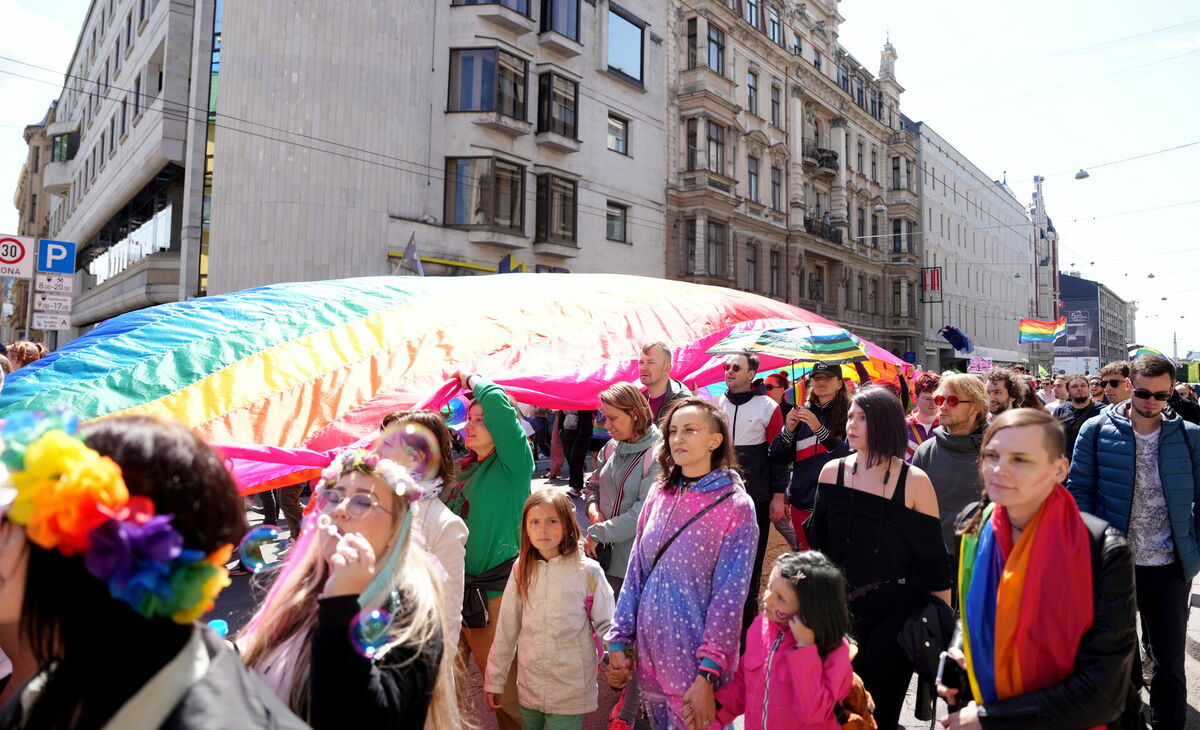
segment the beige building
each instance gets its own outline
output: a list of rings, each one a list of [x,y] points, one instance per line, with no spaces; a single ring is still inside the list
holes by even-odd
[[[44,189],[43,178],[46,165],[51,159],[52,149],[46,128],[55,120],[55,104],[51,104],[41,122],[25,126],[23,135],[28,148],[26,161],[21,168],[13,202],[18,211],[17,235],[43,238],[48,236],[50,202]],[[44,339],[44,332],[26,332],[29,301],[29,280],[11,279],[4,298],[6,314],[0,321],[0,338],[5,342],[32,337],[39,340]]]
[[[900,354],[916,350],[919,336],[915,297],[918,273],[914,233],[919,219],[912,173],[917,153],[915,136],[902,126],[893,47],[885,45],[876,77],[837,43],[837,0],[800,5],[751,0],[701,0],[677,6],[668,34],[669,120],[667,267],[669,276],[753,291],[806,307]]]

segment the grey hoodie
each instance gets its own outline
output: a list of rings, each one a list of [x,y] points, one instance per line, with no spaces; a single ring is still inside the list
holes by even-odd
[[[963,436],[950,435],[942,426],[935,429],[933,438],[928,439],[917,448],[912,459],[912,466],[919,467],[929,476],[938,499],[938,505],[944,541],[952,556],[956,554],[955,521],[958,514],[966,505],[979,500],[982,494],[983,486],[979,470],[979,456],[986,422],[971,434]]]
[[[607,444],[597,455],[598,465],[589,478],[583,491],[585,503],[597,503],[607,519],[586,528],[585,535],[601,543],[614,544],[612,560],[606,574],[624,579],[643,503],[661,472],[654,449],[662,440],[662,434],[656,426],[651,425],[646,435],[636,442],[617,442],[610,459],[610,448]],[[618,482],[628,473],[620,504],[612,515],[619,488]],[[636,466],[630,462],[636,458]]]

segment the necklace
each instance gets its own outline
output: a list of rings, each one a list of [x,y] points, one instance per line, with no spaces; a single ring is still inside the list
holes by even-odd
[[[887,500],[882,495],[877,495],[880,500],[880,508],[878,518],[878,526],[876,532],[876,543],[872,551],[876,556],[880,553],[884,518],[884,504]],[[848,511],[850,523],[854,522],[854,493],[860,491],[856,484],[850,488]],[[887,485],[890,480],[890,474],[892,459],[889,458],[888,466],[885,472],[883,483],[885,494]],[[856,454],[854,463],[851,468],[852,477],[857,475],[858,458]],[[851,541],[850,534],[851,530],[847,528],[845,542],[850,545]]]
[[[889,458],[883,481],[883,492],[886,493],[886,489],[890,479],[890,474],[892,462],[892,459]],[[852,477],[857,475],[858,460],[856,456],[851,471]],[[882,496],[882,494],[878,496]]]

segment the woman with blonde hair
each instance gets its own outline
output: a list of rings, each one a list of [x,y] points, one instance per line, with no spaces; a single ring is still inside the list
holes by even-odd
[[[237,640],[244,659],[300,717],[319,729],[362,726],[395,726],[458,727],[460,720],[453,690],[452,661],[444,648],[441,586],[424,551],[409,549],[412,524],[418,520],[423,493],[403,467],[370,451],[353,448],[342,453],[325,472],[313,498],[316,509],[263,604]]]

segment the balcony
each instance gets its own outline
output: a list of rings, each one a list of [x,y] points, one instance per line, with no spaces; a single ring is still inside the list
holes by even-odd
[[[734,96],[735,82],[703,65],[682,71],[679,76],[678,98],[681,113],[685,115],[694,108],[703,108],[705,99],[717,102],[731,116],[741,110]]]
[[[711,189],[732,197],[736,194],[736,181],[718,173],[707,170],[692,170],[680,174],[681,188],[682,192],[702,191]]]
[[[465,112],[472,115],[472,121],[475,125],[500,132],[514,138],[530,134],[535,126],[530,122],[512,117],[497,111],[484,111],[482,112]]]
[[[907,330],[912,331],[918,328],[917,318],[914,316],[894,316],[889,317],[889,328],[893,330]]]
[[[917,143],[915,135],[904,129],[893,131],[890,140],[890,146],[894,147],[901,146],[907,146],[915,153],[917,149]]]
[[[535,137],[536,144],[540,147],[562,153],[567,154],[577,152],[581,149],[581,141],[552,131],[543,131],[537,133]]]
[[[72,164],[69,160],[62,162],[50,162],[45,165],[43,171],[43,186],[49,193],[64,197],[68,194],[74,175],[72,171]]]
[[[564,259],[570,259],[580,256],[580,250],[577,244],[566,242],[540,241],[533,244],[533,252],[537,254]]]
[[[538,39],[541,47],[553,51],[566,58],[572,58],[581,54],[583,50],[583,45],[579,42],[557,32],[553,31],[545,31],[540,34]]]
[[[472,243],[493,245],[506,248],[515,249],[525,248],[529,242],[525,234],[519,231],[500,229],[473,229],[468,232],[468,241]]]
[[[917,256],[915,252],[911,251],[898,251],[892,250],[887,255],[887,263],[898,265],[916,265],[917,261]]]
[[[833,177],[837,175],[839,170],[838,155],[836,151],[825,148],[816,148],[818,158],[816,174],[820,176]]]
[[[529,0],[502,0],[502,2],[480,3],[453,3],[453,7],[458,8],[457,13],[469,8],[479,18],[490,23],[496,27],[515,35],[520,36],[533,32],[535,28],[535,21],[528,15],[529,5]]]
[[[842,230],[820,219],[809,217],[804,217],[804,228],[806,233],[828,241],[835,244],[842,244]]]
[[[905,188],[896,188],[894,187],[887,192],[887,203],[889,207],[899,208],[904,207],[908,208],[912,211],[919,211],[919,203],[917,194],[913,191]],[[893,210],[888,212],[894,215],[902,211]]]
[[[802,142],[802,164],[808,168],[814,168],[818,165],[819,157],[817,150],[817,145],[813,139],[804,138]]]

